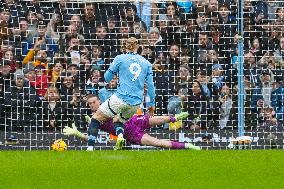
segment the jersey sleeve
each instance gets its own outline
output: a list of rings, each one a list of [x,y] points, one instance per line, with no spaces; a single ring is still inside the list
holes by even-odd
[[[120,62],[118,57],[116,57],[113,61],[108,69],[104,75],[105,82],[107,82],[107,83],[111,81],[112,80],[114,75],[116,75],[118,71],[119,65]]]
[[[150,102],[149,105],[151,106],[155,106],[155,89],[153,79],[153,74],[152,67],[151,64],[148,68],[146,80],[146,82],[148,90],[148,94],[150,98]]]

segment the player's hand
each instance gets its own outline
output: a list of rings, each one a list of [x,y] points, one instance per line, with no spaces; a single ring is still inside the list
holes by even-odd
[[[155,107],[154,106],[150,106],[148,109],[148,114],[149,112],[150,116],[154,116]]]
[[[67,126],[65,126],[63,130],[63,134],[68,136],[71,135],[75,135],[76,131],[78,131],[74,123],[72,124],[72,128]]]
[[[72,128],[67,126],[65,126],[63,130],[63,134],[67,136],[74,135],[72,136],[82,137],[83,135],[79,130],[78,132],[76,125],[75,127],[75,123],[73,123],[72,126]]]
[[[85,117],[86,122],[89,124],[91,123],[91,117],[87,115]]]

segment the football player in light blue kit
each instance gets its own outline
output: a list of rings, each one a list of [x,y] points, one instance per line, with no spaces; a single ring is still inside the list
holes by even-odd
[[[136,53],[139,46],[136,38],[132,37],[127,40],[126,45],[126,52],[128,53],[116,56],[114,60],[105,74],[104,78],[106,82],[110,82],[115,75],[117,75],[119,79],[119,83],[117,87],[117,92],[108,99],[103,103],[92,117],[91,122],[88,129],[88,150],[93,150],[93,148],[100,124],[102,124],[118,115],[119,119],[119,122],[114,123],[115,130],[118,137],[117,142],[117,148],[120,149],[125,141],[123,137],[123,131],[124,123],[133,116],[141,103],[142,103],[144,91],[144,84],[146,83],[148,87],[148,92],[150,99],[149,108],[148,108],[150,115],[154,113],[155,108],[155,91],[153,79],[152,67],[151,63],[141,56]]]

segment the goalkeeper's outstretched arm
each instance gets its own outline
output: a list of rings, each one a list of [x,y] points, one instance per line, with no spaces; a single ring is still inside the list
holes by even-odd
[[[72,127],[73,128],[66,126],[65,126],[63,130],[63,134],[67,136],[75,136],[79,138],[84,141],[88,141],[88,136],[84,134],[77,130],[77,128],[73,122]]]

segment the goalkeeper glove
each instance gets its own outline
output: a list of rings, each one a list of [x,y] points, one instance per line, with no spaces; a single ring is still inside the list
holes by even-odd
[[[85,117],[86,122],[89,124],[91,123],[91,117],[87,115]]]
[[[187,112],[182,112],[180,113],[175,115],[175,117],[177,121],[185,119],[189,116],[189,113]]]
[[[75,123],[73,123],[72,126],[72,128],[67,126],[64,127],[63,132],[64,135],[69,136],[71,135],[82,138],[84,135],[85,134],[82,134],[79,130],[78,132],[76,125],[75,127]]]

